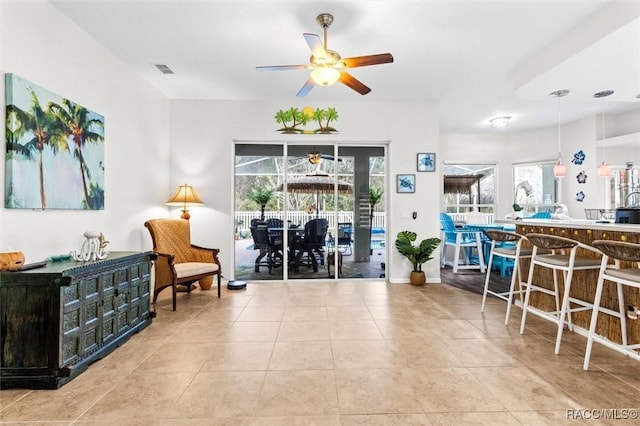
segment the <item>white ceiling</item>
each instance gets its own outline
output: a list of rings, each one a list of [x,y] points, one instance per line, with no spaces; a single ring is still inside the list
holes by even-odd
[[[572,0],[436,0],[320,1],[298,0],[50,0],[54,5],[168,97],[178,99],[277,100],[289,107],[308,76],[308,70],[256,72],[257,65],[308,64],[310,53],[301,33],[323,34],[315,19],[319,13],[330,12],[336,17],[328,33],[328,45],[345,57],[391,52],[395,63],[352,69],[351,74],[373,89],[364,97],[340,84],[314,88],[305,99],[309,104],[342,101],[365,102],[439,102],[442,132],[479,133],[492,131],[487,120],[500,114],[514,117],[508,131],[521,131],[555,124],[557,117],[557,103],[546,95],[552,91],[568,88],[572,93],[561,101],[563,121],[574,120],[601,110],[601,103],[592,98],[593,93],[611,88],[616,92],[604,102],[608,112],[640,109],[640,27],[640,0]],[[176,74],[162,75],[153,64],[167,64]]]

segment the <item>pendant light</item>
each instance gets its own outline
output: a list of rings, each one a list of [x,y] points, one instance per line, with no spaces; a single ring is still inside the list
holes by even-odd
[[[603,160],[601,164],[597,168],[598,176],[605,177],[611,176],[611,166],[606,162],[605,157],[605,144],[604,140],[605,138],[604,115],[604,98],[613,94],[615,91],[609,90],[594,93],[594,98],[601,99],[602,105],[602,109],[601,113],[602,121],[601,125],[602,129],[602,144]]]
[[[558,117],[558,162],[554,166],[554,175],[557,179],[566,176],[567,168],[566,164],[562,163],[561,146],[561,131],[560,108],[560,98],[568,95],[571,92],[568,90],[560,90],[552,92],[548,95],[551,97],[556,97],[558,100],[558,109],[557,113]]]

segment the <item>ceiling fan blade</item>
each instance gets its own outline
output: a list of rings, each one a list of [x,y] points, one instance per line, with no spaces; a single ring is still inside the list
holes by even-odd
[[[390,63],[394,62],[393,56],[389,53],[381,53],[383,54],[378,54],[346,58],[342,59],[342,62],[344,62],[346,68],[350,68],[381,64]]]
[[[371,89],[358,80],[350,74],[344,71],[341,71],[341,75],[339,81],[360,94],[365,95],[371,91]]]
[[[309,33],[304,33],[303,36],[309,47],[311,51],[313,56],[317,58],[327,58],[328,56],[324,46],[319,36],[315,34]]]
[[[316,85],[314,81],[310,76],[309,78],[295,96],[299,97],[303,97],[307,95],[312,88]]]
[[[266,71],[285,70],[306,69],[308,65],[281,65],[277,66],[257,66],[256,69],[258,71]]]

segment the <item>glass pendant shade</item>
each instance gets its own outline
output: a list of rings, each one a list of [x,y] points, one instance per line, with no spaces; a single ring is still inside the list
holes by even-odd
[[[597,168],[597,170],[598,176],[603,177],[607,177],[611,176],[611,166],[605,161],[603,161]]]
[[[558,123],[557,121],[558,133],[558,162],[554,166],[554,177],[559,178],[565,177],[567,172],[567,166],[562,162],[561,145],[561,131],[560,108],[560,98],[566,96],[571,92],[568,90],[559,90],[549,94],[550,97],[555,97],[558,101],[557,115]]]
[[[554,166],[553,173],[554,171],[554,176],[558,178],[565,177],[567,172],[567,168],[566,164],[562,163],[560,158],[557,163]]]
[[[603,177],[611,177],[611,166],[606,162],[605,155],[606,148],[605,147],[605,143],[604,141],[605,137],[604,104],[604,98],[613,94],[615,92],[611,90],[606,90],[593,94],[594,98],[601,99],[602,105],[602,115],[601,113],[602,121],[601,125],[602,127],[602,152],[603,160],[597,168],[597,172],[598,176]]]
[[[322,66],[314,69],[310,74],[313,80],[318,84],[324,86],[328,86],[334,84],[340,77],[340,71],[337,70],[329,66]]]

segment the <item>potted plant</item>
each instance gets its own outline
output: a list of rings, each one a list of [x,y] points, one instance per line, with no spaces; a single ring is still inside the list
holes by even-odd
[[[269,201],[273,198],[275,190],[261,187],[254,187],[247,196],[251,200],[257,203],[260,207],[261,211],[261,215],[260,220],[264,221],[264,217],[265,208]]]
[[[523,207],[518,204],[519,203],[514,203],[512,206],[513,211],[512,218],[513,219],[522,219],[523,217]]]
[[[402,231],[397,234],[395,243],[396,249],[412,263],[412,270],[410,278],[411,285],[422,285],[426,282],[426,278],[422,268],[422,264],[431,259],[432,254],[442,241],[438,238],[430,238],[422,240],[418,246],[413,244],[417,238],[417,233],[410,231]]]

